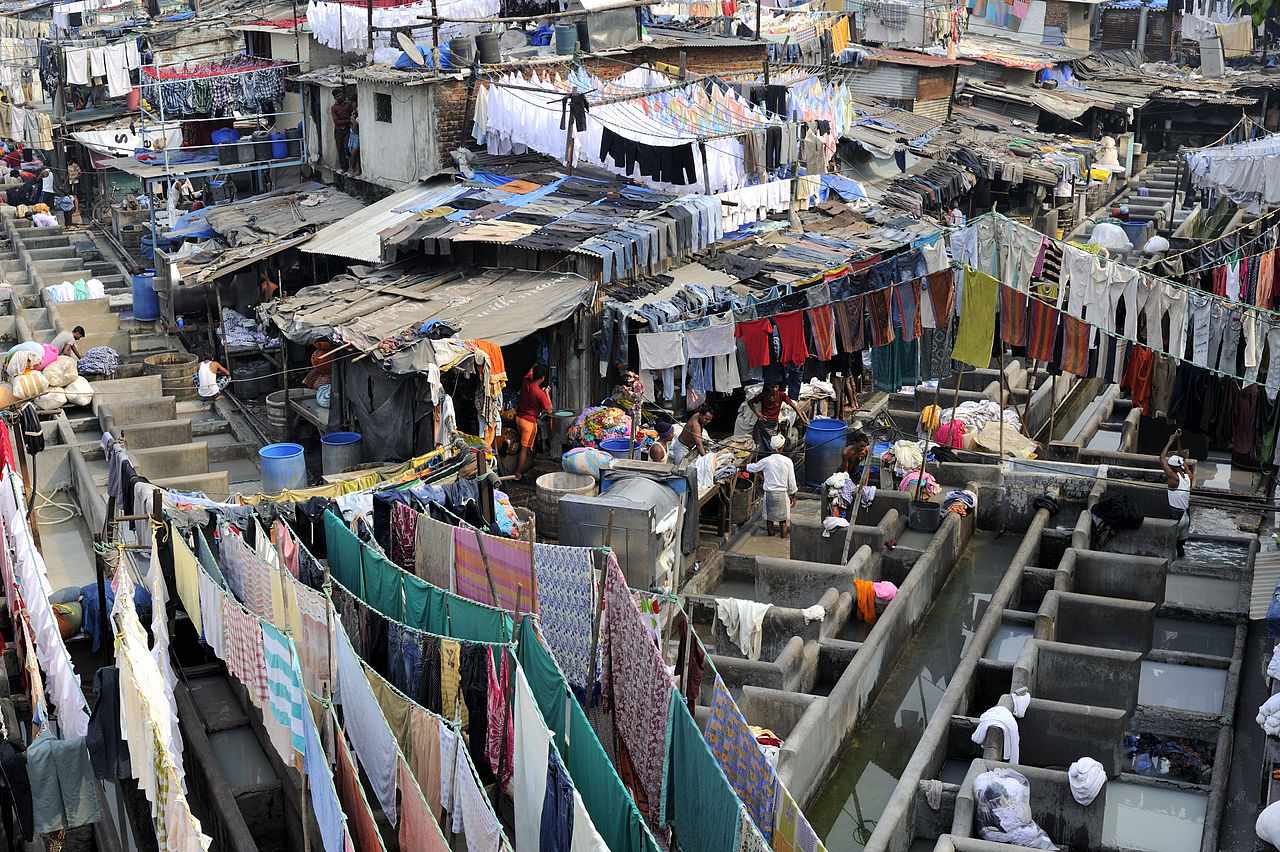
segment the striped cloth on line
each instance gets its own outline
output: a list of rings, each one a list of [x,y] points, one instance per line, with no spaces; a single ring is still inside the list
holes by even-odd
[[[273,626],[264,622],[262,626],[263,653],[270,710],[272,718],[289,732],[294,750],[300,754],[305,754],[306,746],[305,729],[303,724],[304,700],[301,681],[299,660],[292,640]]]

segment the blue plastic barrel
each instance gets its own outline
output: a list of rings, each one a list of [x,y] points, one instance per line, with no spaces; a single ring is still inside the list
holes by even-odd
[[[839,420],[828,418],[815,418],[808,425],[805,436],[806,451],[805,462],[805,480],[808,485],[819,485],[838,470],[846,443],[847,424]]]
[[[147,261],[154,261],[154,241],[152,235],[148,233],[144,233],[140,240],[139,253],[142,258]]]
[[[631,443],[630,439],[625,439],[611,438],[599,442],[599,448],[607,452],[616,459],[626,459],[630,458]]]
[[[277,130],[271,132],[270,136],[271,142],[271,154],[273,159],[284,159],[288,157],[289,153],[286,135],[283,131]]]
[[[362,460],[362,434],[353,432],[331,432],[321,436],[322,472],[327,475],[341,473],[360,464]]]
[[[153,270],[149,270],[134,275],[132,280],[133,302],[133,313],[134,319],[142,321],[154,321],[159,319],[160,313],[159,301],[154,288],[154,280],[155,274]]]
[[[286,490],[306,487],[306,471],[304,449],[301,445],[294,443],[276,443],[266,445],[259,450],[260,463],[262,478],[262,491],[267,494],[277,494]]]

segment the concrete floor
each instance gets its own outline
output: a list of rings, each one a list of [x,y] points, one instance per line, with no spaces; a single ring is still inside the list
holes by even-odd
[[[1000,538],[979,531],[970,542],[916,634],[895,664],[889,679],[864,712],[852,739],[843,746],[832,776],[806,814],[830,851],[862,850],[946,688],[996,587],[1023,537],[1009,534]]]

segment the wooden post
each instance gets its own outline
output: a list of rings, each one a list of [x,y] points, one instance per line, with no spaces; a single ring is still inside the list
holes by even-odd
[[[575,128],[572,116],[568,118],[568,126],[566,140],[565,162],[568,175],[573,176],[573,164],[575,144]]]
[[[847,565],[853,530],[860,509],[862,490],[869,480],[871,465],[870,449],[868,455],[863,464],[863,473],[858,487],[854,494],[854,503],[850,515],[849,524],[846,530],[845,539],[842,550],[841,566]]]
[[[761,18],[762,0],[756,0],[755,29],[755,37],[757,41],[762,41],[761,25]],[[766,58],[765,71],[765,84],[768,85],[768,65]]]
[[[1005,354],[1003,340],[999,342],[1000,361],[1000,388],[1001,402],[999,407],[1000,415],[998,419],[999,429],[999,454],[1001,459],[1004,459],[1004,437],[1005,426],[1003,417],[1005,396],[1007,392],[1004,373],[1005,365]]]
[[[439,69],[440,65],[439,60],[440,56],[439,33],[438,6],[437,0],[431,0],[431,13],[434,19],[432,26],[432,38],[434,57],[434,67]]]
[[[770,85],[770,65],[766,54],[766,57],[763,62],[763,75],[764,85]],[[759,12],[760,10],[759,5],[757,5],[757,31],[759,27]]]
[[[681,50],[679,54],[679,68],[678,73],[679,79],[683,80],[687,79],[687,53],[685,50]]]
[[[491,568],[483,542],[483,533],[476,530],[475,534],[485,570],[486,579],[492,599],[492,605],[496,608],[502,609],[502,607],[491,572]]]
[[[374,5],[373,0],[367,0],[368,54],[371,63],[374,52]]]
[[[606,541],[604,550],[596,550],[594,554],[596,560],[599,565],[600,581],[598,588],[598,597],[593,618],[589,676],[585,689],[589,707],[591,699],[591,693],[598,676],[598,662],[599,634],[601,621],[604,608],[604,585],[608,562],[606,557],[611,541],[612,525],[614,517],[614,509],[610,508],[607,522]]]

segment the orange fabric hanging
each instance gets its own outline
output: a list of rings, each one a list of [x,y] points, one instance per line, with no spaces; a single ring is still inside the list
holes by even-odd
[[[877,619],[875,607],[876,598],[873,581],[854,579],[856,603],[860,620],[872,625]]]

